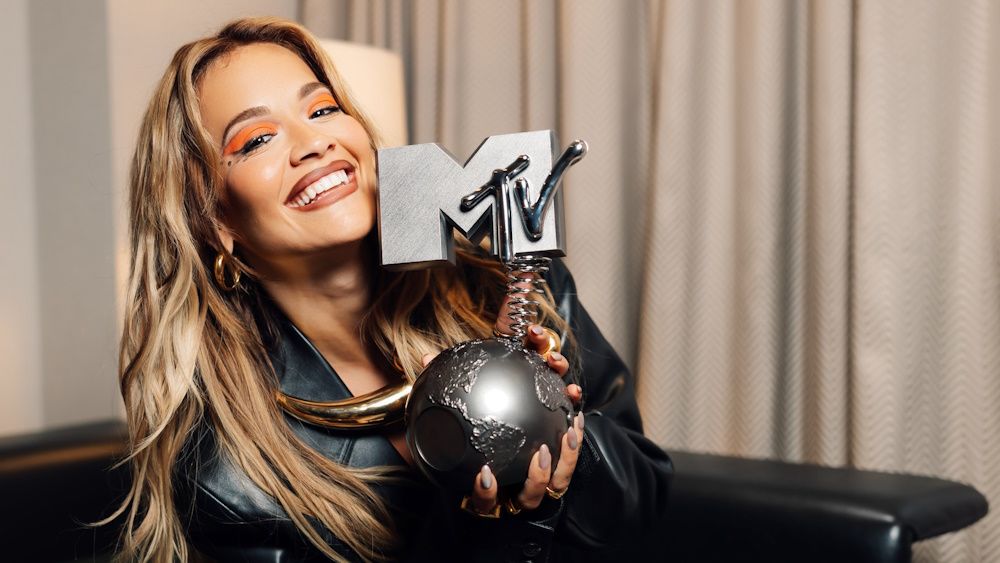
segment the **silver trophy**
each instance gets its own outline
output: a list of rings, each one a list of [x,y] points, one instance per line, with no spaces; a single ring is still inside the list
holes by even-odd
[[[563,173],[586,154],[586,142],[576,140],[554,160],[555,137],[552,131],[537,131],[488,137],[463,166],[436,143],[380,150],[377,155],[379,187],[379,227],[382,266],[390,268],[416,268],[454,260],[454,231],[458,231],[476,244],[489,234],[491,251],[506,268],[510,335],[496,332],[494,338],[468,341],[443,351],[427,366],[414,384],[405,407],[406,441],[418,467],[434,483],[457,492],[466,492],[484,463],[489,465],[502,491],[523,485],[533,453],[546,443],[556,465],[563,435],[572,425],[574,409],[565,392],[565,384],[538,353],[524,348],[525,329],[538,318],[537,304],[528,295],[544,293],[544,276],[552,256],[564,256],[565,240],[562,199],[558,189]]]

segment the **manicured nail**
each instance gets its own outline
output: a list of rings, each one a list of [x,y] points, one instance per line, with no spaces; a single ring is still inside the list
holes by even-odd
[[[533,325],[530,329],[530,330],[533,334],[538,336],[542,335],[544,331],[542,327],[538,325]]]
[[[576,418],[576,422],[578,429],[582,432],[584,428],[585,420],[584,415],[581,411],[577,416]]]
[[[555,361],[561,361],[565,358],[559,352],[555,351],[551,351],[550,353],[549,351],[549,358]]]
[[[568,445],[572,450],[576,450],[578,446],[578,442],[577,433],[575,429],[571,429],[568,433]]]
[[[547,446],[543,444],[539,451],[539,465],[541,469],[548,469],[551,463],[551,455]]]
[[[491,471],[488,466],[489,465],[484,465],[481,470],[480,479],[481,489],[488,490],[492,485],[493,480]]]

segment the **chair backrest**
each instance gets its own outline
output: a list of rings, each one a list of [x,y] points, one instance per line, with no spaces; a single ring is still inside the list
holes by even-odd
[[[402,59],[397,53],[369,46],[346,42],[330,40],[321,40],[320,42],[333,60],[335,66],[364,112],[370,116],[380,131],[387,147],[401,146],[408,144],[404,75]]]

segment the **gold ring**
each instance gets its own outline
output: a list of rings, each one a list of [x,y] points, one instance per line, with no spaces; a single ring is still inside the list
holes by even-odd
[[[557,331],[547,327],[541,327],[547,337],[547,341],[545,349],[539,351],[540,355],[547,359],[551,352],[559,352],[561,349],[561,337]]]
[[[522,508],[515,506],[512,497],[508,497],[504,504],[506,509],[511,515],[515,515],[521,512]]]
[[[560,491],[553,490],[550,486],[546,486],[546,495],[555,500],[559,500],[568,490],[568,486]]]
[[[471,505],[469,496],[465,495],[462,500],[460,506],[461,509],[480,518],[497,519],[501,517],[501,504],[495,504],[491,511],[486,513],[480,512]]]

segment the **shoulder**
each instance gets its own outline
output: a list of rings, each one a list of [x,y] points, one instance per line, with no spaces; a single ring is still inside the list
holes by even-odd
[[[577,290],[574,278],[562,258],[553,258],[544,277],[552,295],[555,306],[560,315],[568,322],[572,321],[574,310],[579,307],[577,296]]]
[[[547,272],[544,276],[548,284],[554,295],[559,294],[564,294],[570,292],[575,293],[576,289],[573,277],[563,258],[556,258],[552,259]]]

